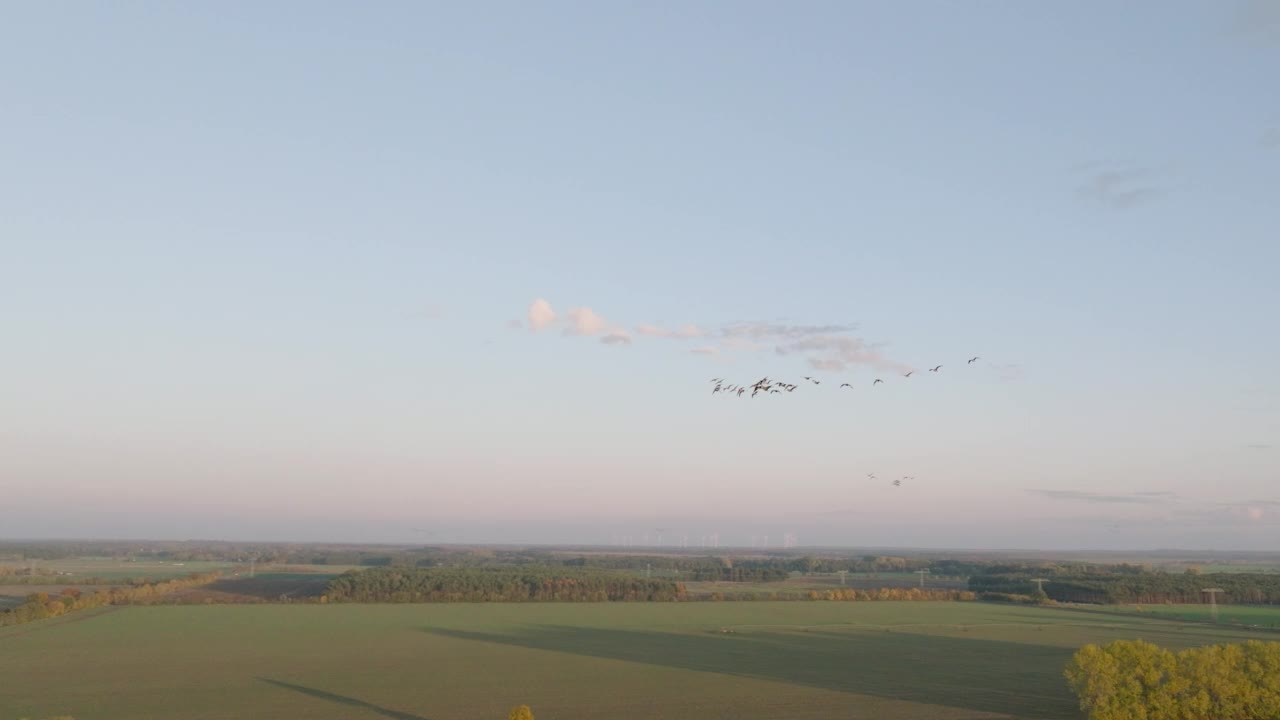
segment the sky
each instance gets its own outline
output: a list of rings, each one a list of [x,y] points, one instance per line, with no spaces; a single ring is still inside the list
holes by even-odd
[[[777,544],[924,547],[1273,549],[1280,534],[1280,92],[1280,2],[719,2],[6,4],[0,18],[0,537],[644,544]],[[801,383],[796,391],[751,399],[712,394],[711,377],[749,383],[766,376]]]

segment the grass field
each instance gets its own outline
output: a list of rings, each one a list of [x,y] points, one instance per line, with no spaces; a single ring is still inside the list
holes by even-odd
[[[74,584],[77,577],[96,577],[121,582],[136,578],[160,580],[182,577],[194,573],[202,573],[214,571],[233,572],[239,568],[236,564],[221,562],[206,562],[136,561],[107,557],[83,557],[57,560],[39,560],[34,566],[39,575],[68,573],[68,584]],[[0,584],[4,584],[4,578],[0,576]]]
[[[1097,606],[1088,609],[1098,612],[1133,614],[1139,616],[1209,623],[1212,618],[1209,604],[1185,604],[1183,605],[1119,605]],[[1220,624],[1235,624],[1280,629],[1280,606],[1234,605],[1218,605]],[[1274,638],[1280,642],[1280,634]]]
[[[1060,675],[1072,651],[1082,643],[1141,637],[1173,648],[1260,636],[1256,633],[1155,619],[974,603],[757,603],[162,606],[107,608],[0,630],[0,718],[67,714],[100,720],[184,717],[197,720],[281,717],[328,719],[460,720],[504,717],[511,705],[528,702],[543,720],[759,718],[886,718],[955,720],[995,717],[1063,719],[1080,717]]]

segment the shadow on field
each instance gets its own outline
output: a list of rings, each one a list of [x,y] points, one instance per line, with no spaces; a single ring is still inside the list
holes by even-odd
[[[203,587],[207,590],[270,600],[285,598],[303,598],[316,597],[324,593],[333,575],[328,575],[293,573],[265,573],[254,578],[240,577],[222,578]]]
[[[1061,674],[1073,651],[1065,648],[987,640],[954,638],[897,631],[720,633],[684,634],[563,626],[542,626],[508,634],[498,634],[431,628],[424,632],[449,637],[804,685],[845,692],[1050,720],[1074,720],[1080,717],[1076,703]]]
[[[425,717],[409,713],[397,711],[354,698],[268,678],[258,677],[259,681],[263,682],[313,697],[339,704],[368,710],[394,720],[429,720]]]

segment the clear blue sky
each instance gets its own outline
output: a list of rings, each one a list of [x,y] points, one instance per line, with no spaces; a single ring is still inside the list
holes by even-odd
[[[1280,524],[1280,94],[1280,2],[1247,3],[429,3],[6,4],[0,22],[0,536],[595,542],[719,533],[723,544],[794,532],[802,544],[1039,547],[1272,547]],[[816,376],[825,384],[753,401],[710,396],[710,376],[748,380]]]

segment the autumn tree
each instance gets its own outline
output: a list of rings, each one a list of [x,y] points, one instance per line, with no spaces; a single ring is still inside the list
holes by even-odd
[[[1064,674],[1091,720],[1122,720],[1132,718],[1148,720],[1274,720],[1280,717],[1280,643],[1249,642],[1193,648],[1176,653],[1142,641],[1116,641],[1105,646],[1087,645],[1075,654]]]
[[[529,706],[527,705],[520,705],[513,708],[509,713],[508,720],[534,720],[534,716]]]

